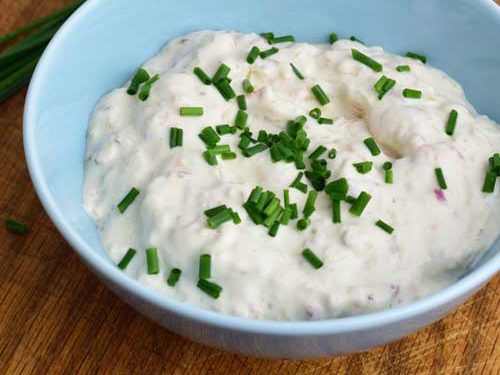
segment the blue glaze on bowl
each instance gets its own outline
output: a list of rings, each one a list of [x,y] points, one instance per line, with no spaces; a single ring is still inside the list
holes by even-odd
[[[111,263],[99,240],[95,226],[82,207],[82,191],[85,139],[89,116],[96,102],[102,95],[125,82],[142,62],[153,56],[168,39],[196,30],[228,28],[244,32],[274,31],[278,34],[294,34],[299,41],[323,42],[332,30],[345,37],[353,34],[370,45],[380,45],[395,53],[404,53],[409,50],[427,54],[431,64],[443,70],[460,82],[478,111],[500,123],[499,91],[500,80],[500,10],[491,0],[381,0],[374,2],[359,0],[293,0],[213,1],[191,0],[176,1],[154,0],[88,0],[61,29],[47,49],[34,75],[28,94],[25,111],[24,138],[26,158],[33,182],[44,207],[59,230],[79,255],[99,277],[132,306],[173,331],[204,343],[233,351],[267,357],[296,358],[315,357],[359,351],[397,339],[436,320],[460,304],[479,288],[500,269],[500,239],[488,252],[474,269],[450,287],[410,304],[366,315],[324,321],[304,322],[280,322],[248,320],[219,314],[167,299],[129,278]]]

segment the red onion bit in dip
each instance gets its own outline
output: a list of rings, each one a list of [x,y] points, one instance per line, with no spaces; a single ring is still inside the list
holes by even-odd
[[[443,190],[438,188],[436,189],[434,189],[434,193],[438,201],[442,202],[446,201],[446,198]]]

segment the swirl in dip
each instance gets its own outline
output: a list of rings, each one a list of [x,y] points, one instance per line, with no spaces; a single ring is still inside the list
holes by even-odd
[[[84,205],[98,227],[103,244],[113,261],[119,263],[131,247],[129,261],[121,264],[127,274],[165,296],[216,311],[249,318],[283,320],[321,319],[365,313],[412,301],[455,282],[498,236],[500,224],[500,188],[494,189],[496,153],[500,151],[500,129],[487,117],[478,115],[465,98],[460,86],[445,74],[419,60],[386,53],[379,47],[368,47],[356,41],[342,40],[323,45],[287,42],[271,44],[258,34],[241,34],[229,31],[201,31],[173,40],[143,67],[154,80],[140,83],[134,96],[127,93],[130,82],[102,98],[95,108],[88,133],[84,194]],[[257,185],[274,194],[276,203],[266,211],[246,202]],[[222,79],[207,85],[192,71],[197,66],[212,78],[222,63],[231,69]],[[228,124],[216,144],[222,152],[215,152],[206,135],[219,124]],[[245,98],[247,109],[239,111],[237,98],[223,98],[224,85]],[[223,205],[222,214],[209,225],[206,210]],[[200,272],[200,255],[210,254],[211,269]],[[250,64],[246,58],[254,45],[264,52]],[[242,222],[230,220],[218,220],[232,211],[238,214]],[[138,190],[126,202],[116,207],[133,187]],[[183,107],[201,107],[193,112],[179,113]],[[180,277],[170,275],[174,267],[182,271]],[[299,217],[286,219],[293,212],[294,202]],[[247,211],[262,218],[257,225]],[[327,150],[309,157],[321,145]],[[307,174],[293,184],[300,171]],[[251,139],[248,145],[241,144],[242,137]],[[178,138],[178,129],[182,129],[182,143]],[[288,202],[282,195],[288,189]]]

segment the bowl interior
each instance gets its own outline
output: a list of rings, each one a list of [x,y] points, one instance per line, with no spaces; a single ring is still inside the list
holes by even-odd
[[[119,1],[89,0],[62,29],[46,52],[38,68],[31,86],[27,103],[25,121],[25,143],[27,159],[36,188],[50,215],[66,238],[77,241],[109,261],[106,253],[100,243],[95,226],[82,207],[83,166],[86,134],[89,116],[97,100],[110,90],[122,85],[133,73],[140,64],[155,54],[162,45],[171,38],[193,31],[204,29],[232,29],[243,32],[273,31],[278,34],[294,34],[299,41],[324,42],[333,30],[343,37],[353,35],[371,45],[379,45],[394,53],[404,53],[410,50],[427,54],[431,64],[443,70],[463,85],[469,99],[479,112],[500,123],[500,111],[498,89],[500,85],[500,14],[491,0],[451,0],[417,1],[381,0],[374,2],[359,0],[299,0],[279,1],[257,0],[252,1],[200,0],[167,1],[163,0],[123,0]],[[476,266],[499,254],[500,240]]]

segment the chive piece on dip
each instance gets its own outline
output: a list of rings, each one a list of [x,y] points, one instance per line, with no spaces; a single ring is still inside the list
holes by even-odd
[[[151,247],[147,249],[146,250],[147,269],[147,273],[151,275],[154,274],[158,274],[159,272],[159,262],[158,257],[157,250],[155,247]]]
[[[135,249],[131,248],[129,248],[126,253],[117,265],[117,267],[121,269],[122,270],[126,269],[126,268],[132,259],[133,259],[137,252]]]
[[[396,70],[399,72],[409,72],[410,70],[410,66],[408,65],[400,65],[396,67]]]
[[[445,133],[450,136],[452,136],[454,133],[458,116],[458,113],[455,109],[451,110],[447,121],[445,129]]]
[[[174,287],[180,278],[182,271],[178,268],[173,268],[170,272],[168,277],[167,280],[167,285],[171,286],[169,287]]]
[[[334,44],[338,39],[338,35],[335,33],[331,33],[329,36],[329,42],[330,44]]]
[[[6,219],[5,220],[5,225],[7,230],[13,233],[20,234],[25,234],[29,231],[29,227],[25,224],[17,220],[11,219],[12,218],[8,218]]]
[[[255,62],[260,53],[260,49],[258,47],[254,46],[253,46],[249,52],[246,59],[247,63],[252,64]]]
[[[160,79],[160,75],[156,74],[146,82],[143,85],[139,92],[138,97],[141,101],[146,101],[149,97],[151,88],[154,83]]]
[[[323,90],[319,85],[316,85],[312,87],[311,90],[313,94],[321,105],[325,105],[329,103],[330,101],[328,97]]]
[[[195,67],[193,70],[194,74],[200,79],[202,83],[206,85],[210,85],[211,83],[211,78],[199,67]]]
[[[311,249],[307,248],[305,248],[302,253],[302,255],[309,263],[313,268],[317,269],[321,268],[324,264],[321,260]]]
[[[244,79],[242,82],[242,87],[246,94],[247,93],[252,93],[254,90],[254,88],[250,81],[248,79]]]
[[[356,216],[361,216],[362,213],[371,199],[371,195],[363,191],[362,191],[353,203],[349,211],[352,214]]]
[[[447,186],[443,172],[441,168],[435,168],[435,173],[438,184],[439,187],[444,190],[447,189]]]
[[[497,174],[493,171],[487,171],[485,175],[485,179],[483,185],[482,192],[487,193],[492,193],[494,192],[497,176]]]
[[[150,77],[148,73],[144,68],[140,68],[136,73],[132,79],[130,84],[127,90],[127,94],[132,95],[133,95],[137,94],[140,85],[150,79]]]
[[[211,255],[209,254],[203,254],[200,256],[199,263],[199,279],[207,279],[211,278]]]
[[[295,39],[293,35],[284,35],[286,36],[274,37],[272,38],[270,42],[270,44],[282,43],[287,42],[295,42]]]
[[[372,69],[372,70],[376,72],[380,72],[383,70],[383,66],[375,60],[356,49],[351,49],[352,57],[356,60]]]
[[[422,92],[418,90],[407,88],[405,88],[402,93],[405,98],[420,99],[422,96]]]
[[[389,234],[393,234],[392,233],[394,230],[394,228],[388,224],[381,220],[378,220],[375,224],[375,225]]]
[[[181,116],[202,116],[204,112],[202,107],[181,107],[179,112]]]
[[[371,137],[367,138],[363,141],[363,142],[369,150],[372,155],[372,156],[376,156],[380,154],[381,152],[381,151],[375,140]]]
[[[365,174],[371,171],[373,166],[373,162],[369,161],[365,161],[367,162],[361,162],[352,164],[355,168],[357,172],[361,174]]]
[[[127,193],[127,194],[120,202],[117,206],[119,210],[120,213],[123,214],[131,203],[134,201],[139,194],[140,193],[138,189],[134,187]]]
[[[177,147],[182,146],[183,142],[183,129],[174,127],[170,129],[170,133],[169,140],[170,148],[174,148]]]
[[[269,49],[264,51],[261,51],[260,54],[259,54],[262,59],[264,59],[271,56],[275,54],[279,51],[277,48],[273,47]]]
[[[419,54],[418,54],[414,52],[408,52],[407,51],[406,56],[413,59],[419,60],[423,63],[426,64],[427,60],[426,56]]]
[[[197,286],[200,289],[211,297],[215,299],[219,298],[221,292],[222,292],[223,288],[217,284],[209,281],[205,279],[199,279]]]
[[[295,74],[300,80],[304,80],[304,76],[303,75],[293,63],[290,63],[290,65],[292,69],[292,70]]]

